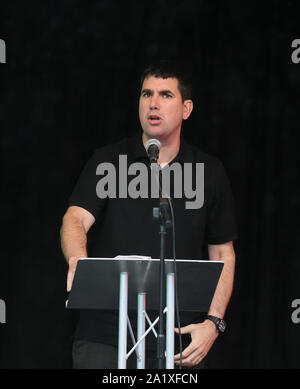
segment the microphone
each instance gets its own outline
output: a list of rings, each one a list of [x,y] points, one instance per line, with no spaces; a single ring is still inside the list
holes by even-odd
[[[154,138],[147,141],[145,147],[146,150],[151,163],[157,163],[158,158],[161,147],[162,146],[160,141]]]

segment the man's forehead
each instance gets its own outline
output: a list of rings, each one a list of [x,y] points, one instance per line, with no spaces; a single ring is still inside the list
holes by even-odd
[[[145,89],[169,89],[175,91],[175,90],[179,92],[178,85],[178,79],[176,78],[165,78],[153,76],[147,76],[149,77],[145,78],[143,83],[142,90]]]

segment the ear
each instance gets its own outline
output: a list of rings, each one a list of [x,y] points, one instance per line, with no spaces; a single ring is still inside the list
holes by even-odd
[[[188,118],[190,115],[193,109],[193,101],[189,99],[183,102],[183,120],[189,119]]]

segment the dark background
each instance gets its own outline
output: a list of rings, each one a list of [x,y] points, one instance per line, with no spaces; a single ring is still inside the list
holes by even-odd
[[[299,157],[298,153],[300,66],[291,61],[291,42],[300,37],[300,8],[295,1],[219,1],[86,1],[0,2],[0,38],[5,40],[7,49],[7,64],[0,64],[1,193],[1,243],[0,298],[5,300],[7,308],[7,324],[0,324],[0,368],[71,368],[71,343],[76,314],[64,309],[67,266],[60,251],[59,230],[69,196],[81,170],[95,148],[135,134],[139,129],[137,110],[138,96],[138,72],[143,63],[156,58],[186,59],[194,66],[194,112],[182,130],[187,140],[221,159],[230,178],[236,201],[240,237],[236,244],[237,261],[234,293],[227,312],[228,330],[216,343],[207,358],[207,367],[234,368],[299,368],[298,353],[300,346],[300,326],[291,322],[292,300],[300,298],[299,281],[299,212],[300,194],[298,180]]]

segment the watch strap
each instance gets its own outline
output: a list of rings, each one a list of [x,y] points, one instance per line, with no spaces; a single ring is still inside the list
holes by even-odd
[[[226,327],[226,324],[224,320],[215,316],[211,315],[207,315],[206,318],[214,323],[218,332],[224,332]]]

